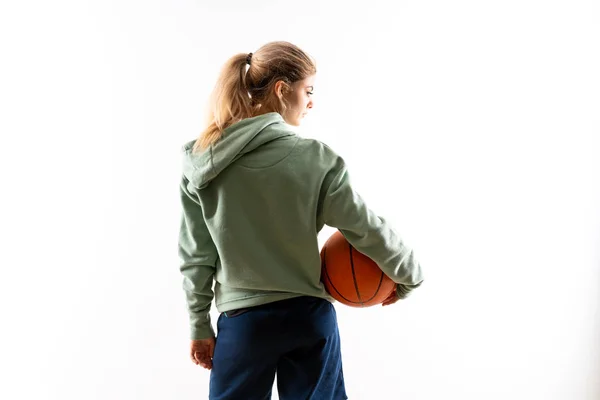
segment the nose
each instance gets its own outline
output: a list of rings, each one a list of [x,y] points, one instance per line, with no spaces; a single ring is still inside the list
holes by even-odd
[[[313,101],[314,100],[310,99],[307,105],[308,110],[309,109],[312,109],[313,107]]]

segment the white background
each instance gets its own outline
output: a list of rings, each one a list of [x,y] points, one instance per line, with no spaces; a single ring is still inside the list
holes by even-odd
[[[373,210],[390,220],[421,260],[427,280],[410,298],[389,308],[352,309],[337,304],[348,393],[351,399],[600,400],[600,16],[599,2],[572,0],[439,1],[421,0],[347,2],[203,1],[166,0],[70,1],[4,1],[0,7],[0,96],[1,260],[0,399],[206,399],[209,373],[189,362],[187,318],[176,249],[179,221],[180,147],[203,129],[203,110],[221,65],[233,54],[253,52],[269,40],[291,40],[316,58],[318,65],[314,110],[302,128],[302,135],[322,139],[347,159],[355,185]],[[327,228],[319,238],[322,244],[332,231]]]

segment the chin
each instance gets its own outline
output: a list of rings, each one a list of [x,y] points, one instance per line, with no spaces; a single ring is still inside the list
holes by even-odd
[[[306,114],[302,114],[304,115],[299,116],[296,121],[296,126],[300,126],[306,116]]]

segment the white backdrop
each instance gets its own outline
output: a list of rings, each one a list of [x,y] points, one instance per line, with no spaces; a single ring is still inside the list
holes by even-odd
[[[300,133],[326,142],[346,158],[356,187],[375,212],[391,220],[422,262],[427,281],[409,299],[388,308],[353,309],[337,304],[348,393],[351,399],[600,400],[600,72],[600,10],[598,2],[574,0],[441,1],[281,2],[163,0],[73,1],[4,1],[0,7],[0,176],[2,180],[0,305],[2,314],[0,399],[206,399],[209,373],[189,362],[187,318],[176,249],[179,220],[180,145],[196,137],[203,126],[203,108],[221,65],[236,52],[248,53],[271,40],[291,40],[317,58],[319,72],[315,88],[315,107]],[[333,230],[325,229],[319,239],[322,244]]]

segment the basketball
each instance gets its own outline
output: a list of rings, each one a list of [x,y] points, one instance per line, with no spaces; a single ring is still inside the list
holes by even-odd
[[[321,250],[322,278],[325,288],[330,295],[339,302],[352,307],[368,307],[380,304],[396,290],[396,284],[369,258],[355,249],[345,238],[340,231],[336,231],[327,241]]]

